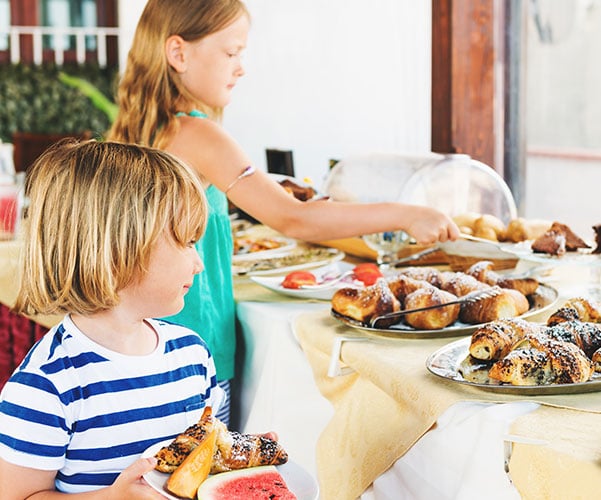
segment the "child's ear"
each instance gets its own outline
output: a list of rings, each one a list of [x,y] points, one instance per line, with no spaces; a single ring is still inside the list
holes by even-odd
[[[185,49],[186,42],[180,35],[172,35],[165,41],[165,50],[168,64],[173,67],[176,72],[181,73],[185,71],[187,67]]]

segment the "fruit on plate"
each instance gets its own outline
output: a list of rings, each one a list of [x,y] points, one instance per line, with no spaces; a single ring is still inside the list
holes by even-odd
[[[257,499],[264,500],[293,500],[297,498],[288,488],[283,478],[274,466],[261,466],[221,473],[208,477],[200,486],[197,493],[198,500],[253,500]]]
[[[304,271],[294,271],[285,276],[284,280],[282,282],[282,287],[290,289],[298,289],[305,285],[315,285],[317,282],[316,276],[310,272]]]
[[[365,286],[369,286],[374,285],[378,278],[382,277],[383,275],[378,266],[374,263],[361,263],[356,266],[353,270],[353,274],[356,279],[364,283]]]
[[[183,498],[194,498],[199,485],[207,478],[211,469],[213,455],[216,445],[217,431],[214,429],[209,432],[201,443],[195,448],[191,452],[184,460],[180,466],[172,473],[167,482],[166,486],[169,491]]]

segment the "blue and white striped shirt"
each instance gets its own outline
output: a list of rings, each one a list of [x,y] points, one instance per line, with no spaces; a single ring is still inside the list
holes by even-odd
[[[172,438],[199,419],[205,406],[213,406],[216,414],[223,392],[217,385],[214,363],[206,345],[194,331],[164,321],[148,320],[157,333],[158,345],[153,353],[143,356],[129,356],[106,349],[85,336],[66,315],[63,321],[49,332],[35,345],[4,387],[0,396],[0,457],[13,464],[45,470],[57,470],[56,489],[70,493],[90,491],[112,484],[119,473],[139,457],[146,448],[160,441]]]

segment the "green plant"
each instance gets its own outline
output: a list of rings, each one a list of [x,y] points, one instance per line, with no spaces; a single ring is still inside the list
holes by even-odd
[[[116,118],[118,111],[118,105],[106,97],[98,88],[88,81],[83,78],[73,76],[63,72],[59,72],[59,80],[67,85],[77,89],[84,95],[89,98],[92,103],[96,108],[105,113],[110,122],[113,122]]]
[[[106,114],[106,109],[99,109],[91,98],[86,95],[78,88],[63,83],[60,78],[60,72],[67,73],[69,78],[81,79],[87,82],[105,96],[113,94],[114,84],[117,74],[115,69],[104,69],[92,64],[57,67],[54,63],[39,66],[27,65],[0,65],[0,139],[5,142],[11,142],[12,134],[17,131],[39,133],[79,133],[90,130],[94,136],[102,137],[112,122],[111,116]],[[106,98],[105,105],[111,103],[110,99]]]

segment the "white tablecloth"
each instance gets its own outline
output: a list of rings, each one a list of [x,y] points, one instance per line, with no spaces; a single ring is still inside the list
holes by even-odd
[[[242,302],[236,307],[243,334],[245,354],[242,377],[241,415],[240,429],[244,432],[258,432],[275,431],[291,459],[316,478],[315,452],[317,439],[334,412],[330,403],[321,395],[314,382],[312,371],[292,331],[291,320],[299,312],[329,307],[329,303],[289,302],[274,303]]]
[[[316,478],[318,473],[315,461],[315,451],[318,437],[333,415],[333,409],[316,387],[311,369],[292,331],[291,321],[299,312],[330,308],[329,303],[284,302],[280,303],[240,302],[237,310],[242,330],[245,353],[242,377],[241,430],[245,432],[275,431],[292,459]],[[513,500],[520,498],[504,470],[505,449],[504,444],[510,423],[518,416],[534,409],[538,405],[531,403],[490,404],[466,402],[454,405],[440,417],[435,428],[429,432],[385,473],[362,495],[361,500],[440,499],[469,499],[478,497],[477,492],[494,492],[486,497],[496,500]]]

